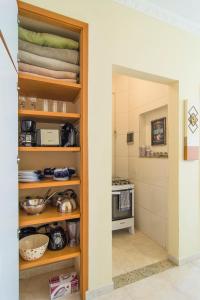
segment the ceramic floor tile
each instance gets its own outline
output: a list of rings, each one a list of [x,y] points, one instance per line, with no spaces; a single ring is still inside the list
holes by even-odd
[[[113,276],[115,276],[141,268],[145,266],[153,264],[157,262],[165,260],[167,257],[167,252],[155,242],[141,232],[137,231],[133,236],[126,230],[121,230],[119,231],[113,232]]]

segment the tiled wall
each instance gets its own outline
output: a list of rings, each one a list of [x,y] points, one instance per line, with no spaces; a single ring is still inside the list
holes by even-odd
[[[168,160],[159,158],[139,158],[139,116],[144,113],[152,111],[146,115],[147,124],[146,133],[147,143],[149,143],[149,132],[150,128],[148,125],[150,118],[155,119],[162,117],[167,117],[167,106],[169,94],[168,86],[141,80],[124,76],[115,75],[113,79],[113,89],[115,100],[115,127],[116,131],[114,148],[113,157],[115,164],[115,175],[125,177],[127,177],[135,183],[135,213],[136,227],[164,247],[167,247],[167,218],[168,166]],[[128,130],[134,131],[135,138],[134,145],[126,145],[126,134]],[[168,151],[168,145],[159,147],[154,146],[152,151]]]

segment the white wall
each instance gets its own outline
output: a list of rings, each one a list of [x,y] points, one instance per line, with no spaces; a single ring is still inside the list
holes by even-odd
[[[135,220],[136,227],[164,247],[167,247],[167,230],[168,200],[168,159],[154,158],[139,158],[139,149],[141,134],[145,137],[142,142],[145,145],[151,145],[151,121],[163,117],[168,118],[168,114],[167,107],[169,95],[169,86],[120,75],[113,75],[113,91],[115,94],[115,99],[116,141],[113,145],[115,156],[114,160],[116,173],[115,175],[129,178],[135,185]],[[126,135],[127,131],[134,131],[134,144],[127,145],[126,140]],[[154,152],[163,152],[168,151],[168,144],[165,146],[150,146]],[[141,125],[141,114],[143,117],[143,122]]]
[[[110,284],[112,280],[111,216],[112,138],[112,66],[119,66],[128,71],[137,70],[141,76],[141,73],[157,75],[156,80],[167,79],[174,80],[169,102],[169,116],[170,146],[171,144],[169,163],[170,167],[169,184],[169,235],[168,242],[169,254],[178,260],[196,254],[200,252],[200,226],[199,217],[200,213],[199,190],[199,162],[183,162],[183,99],[190,98],[199,108],[199,98],[200,64],[199,56],[200,50],[200,39],[193,35],[116,3],[111,0],[96,1],[98,0],[60,0],[58,5],[58,0],[26,0],[26,2],[75,18],[85,21],[89,23],[89,156],[89,289],[92,290]]]

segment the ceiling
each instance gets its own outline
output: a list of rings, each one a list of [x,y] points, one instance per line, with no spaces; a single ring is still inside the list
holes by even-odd
[[[133,8],[147,14],[173,25],[188,31],[196,33],[200,35],[200,0],[114,0],[117,2]]]

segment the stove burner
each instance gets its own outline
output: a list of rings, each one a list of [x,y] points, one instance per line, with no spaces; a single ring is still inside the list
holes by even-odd
[[[131,183],[128,179],[120,178],[114,178],[112,181],[112,185],[122,185],[131,184]]]

